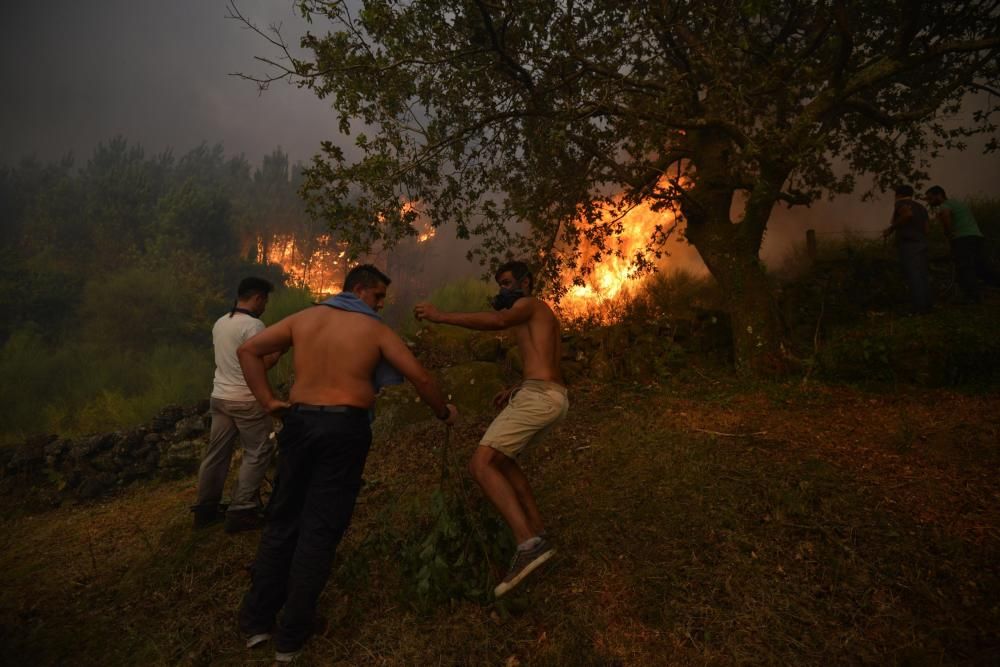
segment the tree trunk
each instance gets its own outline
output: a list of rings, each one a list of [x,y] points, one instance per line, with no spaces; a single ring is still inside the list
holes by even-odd
[[[697,198],[694,205],[683,206],[687,225],[686,236],[699,252],[709,270],[720,286],[731,321],[735,368],[740,375],[751,376],[774,375],[787,371],[788,361],[784,328],[764,267],[759,258],[759,249],[766,218],[754,217],[735,224],[730,221],[730,203],[734,194],[732,189],[718,188],[713,191],[696,187],[692,192]]]
[[[729,266],[713,273],[723,291],[731,321],[735,366],[740,375],[756,376],[781,374],[787,371],[787,356],[785,352],[785,336],[776,303],[763,267],[757,257],[734,257]]]

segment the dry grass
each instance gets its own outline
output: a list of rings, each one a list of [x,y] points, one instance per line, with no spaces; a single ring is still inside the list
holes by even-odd
[[[875,395],[852,389],[777,385],[746,388],[715,376],[658,388],[575,386],[571,419],[526,461],[560,551],[548,569],[503,603],[452,601],[420,614],[407,598],[390,538],[420,529],[398,524],[408,503],[426,498],[439,480],[441,427],[430,423],[375,446],[355,521],[320,605],[333,627],[309,644],[305,665],[728,665],[752,663],[799,664],[995,664],[1000,650],[998,495],[998,399],[937,391]],[[244,568],[253,556],[257,535],[226,536],[218,529],[192,533],[186,506],[194,494],[193,480],[139,487],[103,504],[61,509],[4,523],[0,578],[5,593],[0,608],[5,653],[30,664],[268,664],[271,654],[244,650],[234,628],[235,610],[248,581]],[[465,457],[484,421],[460,427],[450,440],[456,458]]]

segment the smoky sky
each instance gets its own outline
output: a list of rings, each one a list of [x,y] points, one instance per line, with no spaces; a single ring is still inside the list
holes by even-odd
[[[253,83],[231,76],[231,72],[264,73],[264,67],[253,57],[278,55],[263,39],[227,17],[226,0],[97,0],[51,0],[44,2],[0,1],[0,164],[10,165],[29,155],[48,162],[72,152],[80,165],[87,160],[98,143],[120,135],[154,153],[168,149],[180,155],[202,143],[222,143],[228,155],[244,154],[254,164],[279,145],[293,161],[308,161],[323,140],[333,140],[349,150],[351,140],[338,135],[335,115],[329,104],[306,90],[279,83],[260,95]],[[764,253],[768,257],[801,237],[804,224],[828,231],[849,227],[873,230],[886,225],[888,199],[862,203],[860,195],[838,197],[833,203],[820,202],[808,210],[778,213],[771,223]],[[956,196],[995,195],[1000,178],[1000,155],[982,156],[982,141],[973,141],[971,151],[946,155],[934,162],[931,178]],[[237,0],[240,10],[259,25],[281,24],[286,40],[294,45],[305,31],[326,32],[321,17],[311,27],[295,13],[293,0]]]
[[[60,0],[43,2],[0,2],[0,80],[4,99],[0,106],[0,163],[10,164],[28,155],[50,161],[71,152],[85,162],[97,144],[119,135],[155,153],[168,148],[182,154],[201,143],[222,143],[228,155],[244,153],[253,163],[280,145],[294,161],[305,161],[317,151],[320,140],[336,137],[336,119],[328,104],[309,92],[280,82],[260,96],[254,84],[229,75],[233,72],[263,73],[254,55],[275,56],[263,40],[229,18],[225,0],[101,0],[97,2]],[[295,44],[308,25],[294,13],[292,0],[240,0],[239,8],[261,26],[280,23],[290,42]]]

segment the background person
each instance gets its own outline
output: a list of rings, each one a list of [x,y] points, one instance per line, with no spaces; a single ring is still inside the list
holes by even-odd
[[[908,185],[899,185],[894,189],[895,201],[890,225],[883,233],[884,239],[895,235],[895,242],[904,278],[908,288],[911,313],[920,314],[929,312],[931,308],[931,300],[929,282],[928,250],[927,237],[929,217],[925,207],[913,200],[914,189]]]
[[[261,527],[259,489],[271,460],[274,444],[270,437],[273,429],[273,420],[257,401],[247,386],[236,352],[244,342],[265,328],[259,318],[265,311],[273,285],[263,278],[247,277],[240,282],[232,311],[218,319],[213,327],[213,343],[216,367],[210,401],[211,424],[209,443],[199,470],[196,505],[192,508],[196,529],[210,525],[221,519],[219,505],[237,439],[242,443],[243,456],[231,502],[225,515],[225,531],[231,533]],[[274,354],[265,361],[267,369],[277,362],[280,354]]]
[[[950,244],[953,261],[955,266],[956,280],[966,301],[973,303],[980,303],[982,298],[979,281],[981,279],[992,285],[1000,285],[1000,279],[990,266],[986,256],[985,240],[972,212],[963,201],[948,198],[944,189],[935,185],[928,189],[926,193],[927,200],[935,210],[935,217],[941,224]]]

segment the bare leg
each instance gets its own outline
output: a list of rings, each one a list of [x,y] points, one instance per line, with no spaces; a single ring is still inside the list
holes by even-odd
[[[517,492],[508,479],[501,471],[501,465],[506,456],[488,446],[477,446],[469,465],[470,473],[483,492],[505,520],[512,531],[516,542],[520,544],[534,536]]]
[[[518,500],[525,515],[531,532],[531,536],[538,536],[545,530],[542,519],[528,481],[517,463],[514,459],[503,457],[500,466],[500,470],[516,493]]]

